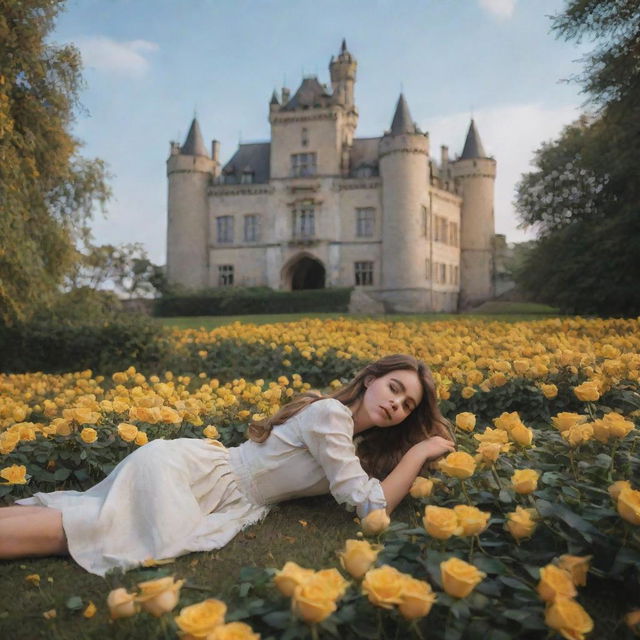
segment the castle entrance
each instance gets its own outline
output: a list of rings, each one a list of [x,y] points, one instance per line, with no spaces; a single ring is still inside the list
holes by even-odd
[[[326,272],[324,267],[320,261],[309,255],[296,256],[288,265],[283,268],[283,284],[285,289],[293,290],[310,289],[320,289],[325,287],[325,280]]]

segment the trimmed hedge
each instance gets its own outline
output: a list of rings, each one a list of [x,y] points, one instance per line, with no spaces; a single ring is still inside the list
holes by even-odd
[[[177,295],[162,297],[155,302],[154,315],[160,317],[187,316],[205,316],[320,312],[347,312],[352,288],[332,288],[312,290],[286,291],[278,291],[265,288],[227,288],[194,295]]]

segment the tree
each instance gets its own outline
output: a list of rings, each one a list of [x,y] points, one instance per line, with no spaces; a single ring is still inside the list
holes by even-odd
[[[62,0],[0,0],[0,157],[0,320],[11,323],[29,316],[34,310],[52,300],[76,258],[76,243],[89,238],[88,223],[96,203],[104,205],[109,195],[105,166],[101,160],[85,160],[78,155],[80,144],[70,133],[81,80],[79,52],[72,46],[58,46],[46,42],[62,5]]]
[[[632,315],[640,312],[640,289],[637,284],[640,277],[640,6],[637,0],[570,0],[564,12],[554,18],[553,27],[561,37],[579,40],[589,35],[597,42],[596,48],[585,60],[585,71],[578,79],[584,87],[591,113],[565,129],[557,140],[542,145],[534,157],[535,170],[523,176],[517,188],[516,209],[524,226],[535,227],[539,241],[526,258],[517,276],[520,285],[538,298],[571,312],[611,315]]]

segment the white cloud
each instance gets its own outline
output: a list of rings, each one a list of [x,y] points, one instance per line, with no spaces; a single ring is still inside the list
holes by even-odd
[[[119,42],[104,36],[78,37],[74,43],[80,50],[85,67],[91,67],[103,71],[132,76],[142,76],[150,67],[148,56],[158,49],[158,44],[144,40],[136,40]]]
[[[515,8],[516,0],[478,0],[480,6],[491,13],[495,16],[501,19],[507,19],[512,17]]]
[[[496,232],[506,234],[508,241],[520,241],[534,236],[531,232],[517,229],[518,222],[513,205],[516,185],[522,174],[531,170],[534,151],[544,142],[556,138],[564,126],[579,118],[580,111],[577,106],[549,108],[534,104],[491,107],[474,112],[473,116],[486,153],[497,160],[497,174],[495,188],[495,214]],[[440,144],[449,145],[449,155],[452,160],[462,151],[470,120],[470,113],[459,113],[418,124],[429,132],[431,144],[431,156],[440,162]]]

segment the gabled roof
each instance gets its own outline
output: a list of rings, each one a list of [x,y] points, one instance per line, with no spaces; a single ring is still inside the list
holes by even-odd
[[[253,174],[253,183],[268,183],[270,175],[270,142],[254,143],[240,144],[236,152],[222,170],[223,176],[235,176],[240,183],[240,177],[243,172],[250,169]]]
[[[197,119],[194,117],[185,142],[181,148],[181,154],[186,155],[209,157],[203,139]]]
[[[459,159],[480,158],[486,158],[487,156],[485,152],[478,132],[473,119],[472,118],[462,153]]]
[[[406,101],[403,94],[401,93],[399,98],[397,104],[391,127],[391,135],[397,135],[405,133],[418,133],[412,118]]]
[[[331,103],[332,97],[314,75],[303,79],[302,83],[296,92],[283,108],[285,110],[291,110],[303,108],[322,107],[326,106]]]

